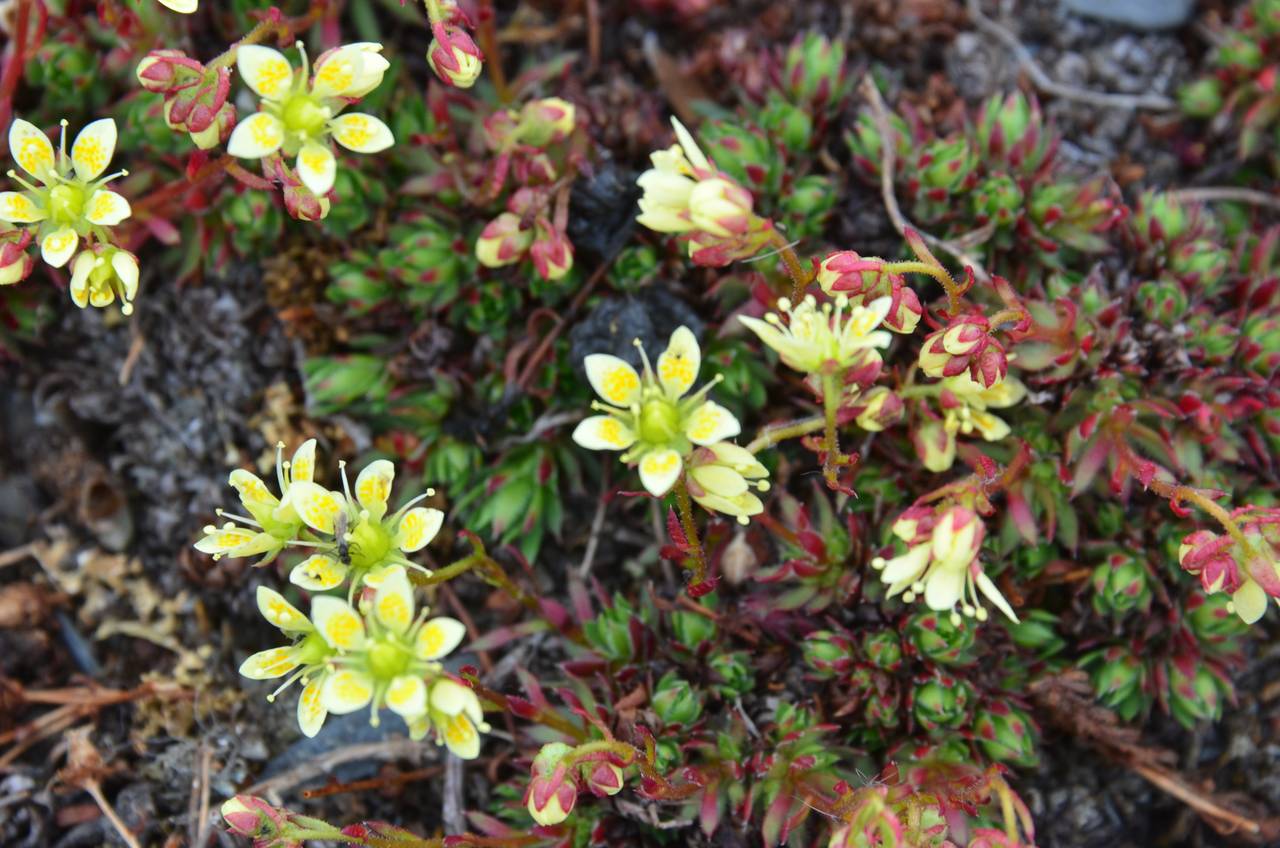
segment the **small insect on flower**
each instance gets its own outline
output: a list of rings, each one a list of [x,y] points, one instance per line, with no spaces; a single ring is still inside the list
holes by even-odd
[[[128,172],[122,171],[102,176],[114,153],[117,136],[116,123],[111,119],[101,119],[88,124],[77,136],[68,156],[65,133],[67,122],[63,121],[61,147],[56,153],[49,139],[39,128],[22,119],[15,119],[9,130],[9,149],[21,168],[39,184],[30,183],[12,170],[7,173],[26,190],[0,192],[0,220],[10,223],[36,225],[43,260],[52,267],[60,268],[69,262],[83,238],[97,245],[110,245],[108,229],[129,217],[132,211],[127,200],[104,186]],[[78,306],[101,305],[90,297],[76,300]]]
[[[225,523],[221,528],[211,525],[204,528],[205,536],[195,544],[196,549],[217,559],[227,555],[233,558],[264,555],[257,565],[263,565],[274,559],[285,547],[298,538],[304,522],[290,499],[291,488],[299,483],[311,481],[314,474],[316,439],[309,439],[298,448],[289,462],[283,459],[284,442],[277,444],[277,480],[282,495],[278,498],[268,490],[264,482],[251,472],[239,468],[230,473],[229,482],[237,491],[248,516],[233,515],[217,510],[220,516],[235,519]]]
[[[645,364],[643,377],[626,361],[608,354],[587,355],[584,364],[590,384],[606,403],[593,402],[592,408],[605,413],[583,419],[572,436],[580,446],[594,450],[623,450],[622,461],[638,466],[643,487],[656,497],[666,494],[680,477],[693,446],[709,446],[740,434],[740,423],[728,410],[705,397],[720,376],[689,396],[700,367],[702,353],[691,330],[682,326],[673,332],[666,350],[659,356],[656,375],[638,339],[635,343]]]
[[[312,621],[277,592],[261,585],[257,591],[257,604],[262,616],[293,640],[289,645],[267,649],[251,655],[241,665],[239,671],[242,676],[256,680],[274,679],[289,674],[288,679],[267,698],[272,701],[294,682],[301,680],[304,687],[297,706],[297,716],[300,728],[307,737],[315,737],[328,715],[320,697],[324,684],[332,672],[329,661],[336,655],[338,644],[323,634]]]
[[[241,159],[263,159],[279,152],[296,159],[296,171],[303,184],[318,197],[331,191],[336,177],[336,162],[329,138],[353,152],[376,153],[391,147],[395,141],[389,128],[379,118],[363,113],[338,114],[379,85],[389,64],[380,54],[381,44],[365,43],[350,44],[322,54],[315,63],[314,74],[310,74],[305,49],[300,41],[297,46],[302,58],[301,70],[295,70],[284,55],[271,48],[250,44],[237,49],[237,66],[243,79],[261,99],[261,110],[237,124],[228,141],[228,153]]]

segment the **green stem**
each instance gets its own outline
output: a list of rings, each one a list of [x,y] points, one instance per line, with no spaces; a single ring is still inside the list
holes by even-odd
[[[682,476],[677,482],[675,489],[678,510],[682,527],[685,534],[688,547],[693,551],[695,562],[695,568],[692,582],[696,584],[702,582],[706,579],[707,567],[705,556],[699,537],[693,513],[691,498],[685,481]]]
[[[1029,317],[1027,312],[1023,309],[1011,308],[1007,308],[996,313],[988,318],[989,324],[993,329],[1002,323],[1010,321],[1023,321]]]
[[[746,446],[747,450],[754,454],[788,439],[804,436],[822,429],[826,420],[825,415],[820,415],[785,423],[774,425],[769,425],[761,429],[756,437]]]
[[[414,579],[415,584],[423,586],[434,586],[448,581],[474,568],[482,562],[481,556],[474,553],[440,569],[436,570],[429,576],[417,574]]]

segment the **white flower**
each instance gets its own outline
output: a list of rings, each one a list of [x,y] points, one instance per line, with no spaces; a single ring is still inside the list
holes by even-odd
[[[878,348],[887,347],[893,336],[887,331],[877,330],[889,311],[891,299],[887,297],[876,299],[867,306],[855,305],[851,307],[847,296],[839,294],[833,304],[829,302],[819,306],[812,295],[806,296],[800,304],[793,306],[786,297],[778,301],[779,309],[789,316],[785,324],[777,313],[768,313],[763,320],[739,315],[740,321],[759,336],[765,344],[777,351],[783,362],[798,371],[810,374],[841,374],[852,366],[879,360]]]
[[[727,442],[720,442],[709,446],[696,448],[689,461],[688,484],[691,497],[706,509],[736,517],[740,524],[747,524],[749,517],[763,512],[763,505],[759,498],[751,491],[753,487],[763,492],[769,489],[767,469],[746,449]]]
[[[941,380],[941,404],[944,411],[944,426],[949,434],[959,433],[966,435],[976,431],[985,441],[997,441],[1009,435],[1010,427],[1005,421],[987,411],[988,408],[1007,408],[1020,402],[1027,394],[1026,386],[1015,377],[1008,375],[1000,382],[988,388],[965,372],[957,376]]]
[[[306,53],[299,41],[303,67],[296,72],[284,55],[276,50],[258,45],[248,45],[237,49],[237,67],[249,87],[262,98],[261,110],[238,124],[228,141],[228,153],[239,158],[264,158],[279,151],[295,159],[295,169],[303,184],[318,197],[331,191],[336,176],[336,163],[329,137],[348,150],[371,154],[389,148],[395,141],[389,128],[380,119],[364,113],[339,114],[345,107],[378,86],[389,63],[380,55],[381,45],[369,43],[351,44],[323,54],[317,61],[313,76],[309,79]]]

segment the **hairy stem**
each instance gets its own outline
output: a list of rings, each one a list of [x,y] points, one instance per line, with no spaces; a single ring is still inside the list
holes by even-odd
[[[776,248],[792,281],[790,295],[793,303],[799,303],[813,276],[806,270],[799,257],[791,246],[780,233],[773,231],[771,238],[771,242]]]
[[[700,541],[692,508],[692,503],[686,482],[682,476],[676,484],[675,492],[681,525],[685,534],[688,547],[692,550],[695,561],[695,567],[692,583],[696,584],[705,581],[707,574],[707,564],[704,552]]]
[[[788,439],[800,437],[823,429],[826,421],[825,415],[820,415],[779,424],[769,425],[761,429],[758,434],[745,448],[753,454],[777,444]]]

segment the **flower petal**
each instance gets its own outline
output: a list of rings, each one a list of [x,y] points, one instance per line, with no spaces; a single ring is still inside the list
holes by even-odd
[[[928,564],[931,553],[930,544],[921,544],[910,548],[906,553],[888,560],[881,574],[881,581],[892,585],[907,581],[908,584],[918,578]]]
[[[355,486],[355,496],[360,505],[369,511],[372,518],[379,522],[385,513],[394,478],[394,464],[386,460],[376,460],[365,467],[358,475]]]
[[[435,537],[443,523],[444,514],[440,510],[429,508],[417,507],[406,512],[400,521],[394,543],[402,552],[411,553],[419,550],[431,542]]]
[[[344,97],[362,75],[363,51],[356,46],[344,46],[328,53],[314,68],[311,91],[314,96],[322,98]]]
[[[427,687],[422,677],[410,674],[404,674],[393,678],[388,687],[385,696],[386,703],[389,708],[406,719],[415,718],[427,712]]]
[[[1017,615],[991,579],[984,573],[979,573],[975,579],[976,585],[986,598],[1014,623],[1020,623]]]
[[[294,481],[289,487],[286,500],[296,511],[299,517],[312,529],[328,534],[334,533],[335,519],[343,508],[341,496],[310,481]]]
[[[293,455],[289,467],[289,480],[294,481],[313,481],[315,466],[316,439],[312,438],[303,442],[297,449]]]
[[[0,221],[11,223],[33,223],[45,220],[48,216],[47,212],[40,208],[26,193],[7,191],[0,193]]]
[[[639,375],[631,365],[618,357],[607,354],[591,354],[584,358],[584,366],[590,383],[599,396],[609,403],[621,407],[626,407],[639,399],[641,383]]]
[[[242,676],[256,680],[272,679],[281,677],[296,668],[299,664],[291,646],[284,646],[258,652],[247,658],[240,666],[239,672]]]
[[[301,693],[297,708],[297,715],[299,726],[303,734],[309,738],[317,735],[327,717],[327,711],[323,704],[322,695],[323,687],[328,675],[324,675],[308,682]]]
[[[75,252],[80,238],[72,227],[63,227],[45,236],[41,242],[41,254],[45,262],[52,267],[59,268],[67,263]]]
[[[117,140],[117,126],[112,118],[96,120],[85,126],[78,134],[72,146],[71,157],[76,176],[80,181],[88,182],[96,179],[103,173],[113,157]]]
[[[329,712],[340,715],[357,711],[368,705],[372,698],[374,690],[374,680],[366,673],[350,669],[343,669],[328,675],[321,688],[320,701],[323,708]]]
[[[229,474],[229,483],[237,492],[243,504],[253,503],[275,506],[279,501],[259,477],[251,472],[243,469],[236,469]]]
[[[397,566],[388,569],[376,591],[373,607],[375,616],[381,624],[397,634],[404,634],[413,622],[414,612],[414,601],[413,588],[403,567]]]
[[[461,621],[448,617],[438,617],[426,621],[418,632],[415,642],[414,651],[417,658],[423,660],[434,660],[447,655],[453,651],[465,636],[467,630]]]
[[[697,377],[700,368],[701,358],[700,349],[695,336],[687,326],[681,326],[672,333],[666,350],[659,356],[657,364],[657,375],[662,386],[673,399],[681,397],[691,388]]]
[[[290,582],[310,592],[325,592],[340,586],[345,580],[348,570],[347,566],[337,560],[322,554],[315,554],[294,567],[290,574]]]
[[[330,646],[345,651],[359,650],[365,645],[366,635],[363,619],[355,609],[344,600],[331,596],[318,596],[313,599],[311,613],[315,628]]]
[[[929,608],[938,611],[951,611],[961,599],[966,575],[966,568],[939,568],[935,567],[925,581],[924,601]]]
[[[707,171],[711,170],[710,163],[686,128],[674,115],[671,120],[678,141],[689,163],[696,169]]]
[[[1009,435],[1011,428],[1005,421],[993,414],[983,411],[972,410],[970,419],[973,425],[986,441],[997,441]]]
[[[651,494],[659,497],[667,493],[675,483],[680,474],[683,465],[681,457],[675,450],[662,449],[649,452],[642,457],[639,464],[639,471],[642,483]]]
[[[431,710],[447,716],[466,714],[470,715],[478,721],[482,720],[483,714],[478,700],[473,690],[464,685],[446,677],[442,677],[432,685],[430,694]]]
[[[1259,620],[1265,612],[1268,604],[1267,596],[1260,584],[1251,579],[1246,579],[1240,587],[1232,596],[1232,603],[1238,616],[1247,624],[1252,624]]]
[[[230,155],[240,158],[251,159],[260,159],[273,153],[280,148],[284,140],[285,129],[283,124],[277,117],[265,112],[258,112],[238,123],[228,140],[227,150]]]
[[[10,128],[8,138],[10,153],[25,172],[44,182],[49,171],[54,168],[56,160],[53,146],[44,132],[29,122],[19,118],[14,120]]]
[[[328,146],[308,141],[300,150],[296,159],[295,168],[299,178],[308,189],[319,198],[325,195],[332,189],[336,176],[336,160],[332,151]]]
[[[198,9],[198,0],[158,0],[162,5],[171,10],[183,14],[192,14]]]
[[[113,226],[130,217],[131,213],[131,207],[127,200],[119,194],[106,189],[98,189],[90,198],[85,208],[85,216],[91,223],[102,226]]]
[[[706,446],[740,435],[741,427],[735,416],[725,408],[712,401],[706,401],[693,412],[686,425],[685,434],[695,444]]]
[[[279,101],[288,91],[293,79],[293,70],[287,58],[277,50],[259,45],[246,45],[238,48],[236,52],[237,67],[246,84],[259,96],[268,100]]]
[[[629,428],[616,418],[608,415],[599,415],[589,417],[580,422],[575,429],[572,438],[579,445],[590,450],[624,450],[636,442],[636,436]]]
[[[268,622],[287,633],[308,632],[313,629],[312,623],[304,614],[291,604],[279,593],[265,586],[259,586],[256,593],[256,600],[259,611]]]
[[[388,126],[378,118],[362,113],[348,113],[333,119],[330,123],[333,139],[345,148],[355,152],[366,153],[377,153],[394,145],[394,137]]]
[[[447,748],[457,757],[468,760],[476,758],[480,750],[480,740],[478,732],[470,719],[464,713],[447,718],[439,724],[439,732]]]

